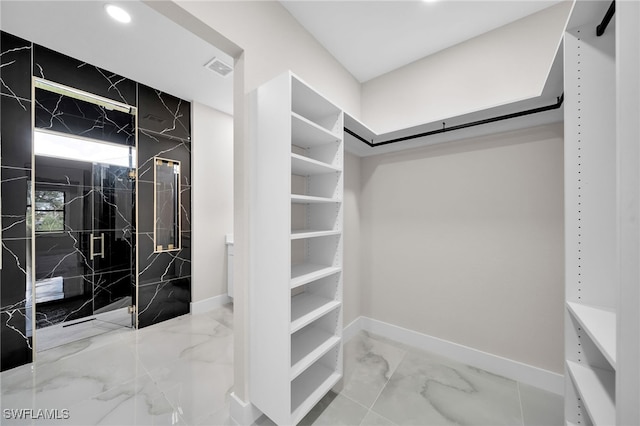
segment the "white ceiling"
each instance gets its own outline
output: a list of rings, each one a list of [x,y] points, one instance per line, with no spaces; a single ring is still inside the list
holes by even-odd
[[[233,110],[233,74],[224,79],[203,67],[214,55],[232,65],[233,59],[214,46],[186,30],[140,1],[134,0],[115,0],[110,3],[120,4],[131,13],[133,20],[130,25],[122,25],[112,20],[105,14],[102,1],[24,1],[0,0],[0,26],[3,30],[55,50],[188,100],[193,100],[231,114]],[[364,81],[455,44],[559,2],[561,0],[533,0],[473,1],[443,0],[433,3],[418,1],[291,1],[281,2],[357,79]]]
[[[233,66],[233,59],[215,47],[181,27],[140,1],[109,1],[124,7],[132,16],[132,22],[124,26],[108,17],[103,8],[105,1],[15,1],[1,0],[0,5],[0,28],[5,31],[81,60],[182,98],[199,102],[230,114],[233,112],[233,73],[225,79],[205,68],[205,64],[215,56]]]
[[[281,1],[284,7],[361,83],[449,47],[519,19],[560,2],[562,0],[510,0],[492,1],[480,0],[400,1]]]

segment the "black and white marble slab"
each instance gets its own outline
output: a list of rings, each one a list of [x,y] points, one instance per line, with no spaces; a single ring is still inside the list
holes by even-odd
[[[89,244],[90,232],[84,232],[67,231],[63,232],[49,232],[37,233],[35,241],[36,273],[36,280],[50,279],[56,277],[68,278],[92,274],[94,271],[94,266],[89,251]]]
[[[141,328],[189,313],[191,297],[191,277],[183,277],[162,282],[140,285],[138,291],[138,315],[139,327]]]
[[[3,238],[2,243],[2,260],[3,266],[0,272],[1,277],[0,288],[0,310],[4,310],[20,308],[25,308],[27,303],[26,296],[27,279],[31,266],[28,261],[29,257],[27,255],[31,245],[31,239],[9,239]]]
[[[133,106],[136,106],[136,82],[111,72],[51,50],[38,45],[34,45],[34,58],[33,75],[51,81]]]
[[[14,101],[26,107],[24,100],[29,101],[31,97],[31,63],[32,43],[8,33],[0,31],[0,93],[14,99]]]
[[[40,129],[120,144],[131,146],[135,146],[135,117],[128,113],[116,110],[110,110],[95,104],[38,88],[35,89],[35,127]]]
[[[133,274],[131,269],[113,272],[104,272],[94,275],[93,288],[94,286],[94,312],[98,313],[110,307],[114,307],[117,302],[122,301],[127,303],[118,305],[126,306],[131,305],[131,300],[135,282],[135,274]]]
[[[31,102],[23,100],[17,103],[16,99],[2,94],[0,97],[0,109],[2,116],[0,127],[2,166],[7,167],[26,168],[30,169],[32,159]]]
[[[3,264],[0,282],[0,299],[8,332],[3,327],[2,369],[31,361],[30,337],[24,340],[16,330],[31,337],[31,320],[27,321],[26,314],[31,308],[26,294],[27,278],[31,264],[31,231],[28,219],[28,186],[31,180],[32,152],[31,110],[35,109],[37,127],[131,146],[135,146],[136,134],[132,117],[124,112],[111,111],[39,89],[37,99],[32,101],[32,75],[116,101],[138,107],[139,128],[138,177],[139,181],[140,223],[136,223],[135,177],[127,167],[96,167],[89,163],[36,156],[35,190],[64,192],[64,231],[37,232],[34,246],[37,269],[32,275],[42,288],[52,292],[48,301],[36,305],[36,320],[41,327],[78,318],[128,299],[138,306],[142,327],[189,312],[191,261],[190,103],[110,72],[2,32],[0,36],[0,112],[1,152]],[[181,161],[180,211],[182,247],[178,252],[153,253],[153,156]],[[90,258],[89,241],[91,236],[105,235],[105,254]],[[135,259],[140,261],[140,301],[136,301]],[[136,247],[136,235],[142,243]]]
[[[19,169],[2,167],[0,171],[0,183],[2,186],[2,215],[16,216],[17,215],[26,215],[27,207],[27,193],[28,183],[31,178],[31,169]]]
[[[27,314],[25,308],[0,310],[0,345],[2,349],[0,360],[0,369],[3,371],[28,363],[32,361],[32,338],[27,330]]]
[[[138,194],[137,192],[139,206],[138,209],[138,216],[137,229],[139,233],[153,233],[154,227],[154,183],[152,182],[139,181],[138,184]]]
[[[154,253],[153,248],[154,247],[153,234],[147,233],[138,235],[139,269],[139,285],[144,285],[155,282],[165,282],[172,279],[191,275],[191,254],[190,239],[181,241],[182,245],[180,250],[167,251]]]
[[[139,128],[155,134],[182,139],[188,143],[190,141],[191,131],[190,124],[191,120],[190,115],[190,103],[171,95],[152,88],[142,84],[138,84],[138,124]]]
[[[90,291],[91,277],[75,277],[64,280],[69,284],[85,284],[87,288],[84,294],[55,301],[36,304],[36,328],[40,329],[62,323],[79,319],[85,318],[93,314],[93,299]]]
[[[180,162],[181,185],[189,184],[191,169],[190,165],[191,147],[187,141],[180,139],[173,139],[157,134],[152,133],[144,129],[140,129],[138,137],[138,178],[140,181],[153,182],[154,178],[154,167],[153,158],[157,157]]]
[[[181,229],[184,233],[184,231],[191,231],[191,202],[192,190],[191,186],[181,186],[180,194],[181,206]]]

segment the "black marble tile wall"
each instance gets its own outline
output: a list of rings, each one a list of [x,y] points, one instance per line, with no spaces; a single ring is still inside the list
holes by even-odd
[[[181,185],[189,184],[191,147],[188,140],[164,136],[140,127],[138,138],[138,160],[139,166],[138,179],[142,181],[153,182],[154,176],[154,167],[153,160],[154,156],[181,162]]]
[[[176,97],[141,84],[138,84],[138,103],[139,107],[138,116],[138,122],[139,128],[168,137],[174,137],[186,141],[190,141],[190,103]]]
[[[28,101],[31,99],[31,69],[32,43],[5,32],[0,32],[0,43],[1,55],[0,62],[2,65],[0,72],[0,76],[2,83],[0,86],[0,93],[15,98],[19,98]]]
[[[32,326],[27,314],[31,312],[31,302],[27,298],[27,290],[30,286],[27,280],[30,270],[31,233],[27,223],[27,190],[31,172],[31,58],[33,49],[31,43],[4,32],[0,32],[0,188],[2,195],[2,209],[0,213],[2,230],[2,269],[0,273],[0,333],[1,347],[0,370],[6,370],[32,361]]]
[[[139,326],[143,327],[190,312],[191,255],[190,232],[191,226],[191,186],[190,103],[143,85],[139,85],[138,123],[139,127],[138,142],[138,198],[140,205],[138,212],[138,258],[139,266],[138,313]],[[179,250],[154,253],[154,156],[170,160],[179,161],[181,167],[180,185],[181,244]]]
[[[140,328],[155,324],[182,315],[189,313],[189,306],[191,299],[191,277],[184,277],[182,278],[170,279],[159,282],[143,285],[139,285],[139,310],[138,319]]]
[[[32,362],[32,337],[27,332],[27,314],[23,307],[18,309],[8,309],[0,312],[0,346],[2,349],[2,371],[9,369]]]
[[[36,87],[35,94],[35,127],[40,129],[49,130],[114,143],[135,146],[135,117],[129,113],[117,110],[110,110],[95,104],[42,89]]]
[[[0,109],[2,210],[1,214],[3,267],[0,274],[0,307],[1,371],[31,362],[33,327],[42,327],[102,312],[128,298],[137,306],[138,326],[145,327],[189,312],[191,297],[191,156],[190,103],[110,72],[0,31]],[[52,197],[64,206],[57,211],[61,220],[54,219],[51,230],[42,232],[38,207],[35,212],[35,242],[31,242],[30,197],[32,157],[31,108],[35,108],[36,127],[134,147],[138,137],[137,165],[138,193],[136,198],[136,179],[130,168],[117,166],[97,167],[89,163],[36,156],[34,197]],[[154,253],[154,156],[181,162],[180,194],[181,246],[177,251]],[[138,108],[138,130],[131,116],[123,112],[107,110],[85,102],[38,89],[36,99],[32,101],[32,75]],[[35,277],[36,294],[33,298],[26,291],[31,288],[27,276]],[[36,317],[31,319],[32,301],[36,301]],[[93,235],[95,256],[91,257],[90,242]],[[32,257],[36,259],[36,271],[31,271]],[[139,203],[138,220],[136,224],[136,199]],[[95,252],[102,249],[102,240],[105,248],[104,255]],[[134,275],[138,260],[138,276]]]
[[[0,128],[2,144],[2,167],[8,167],[31,169],[31,102],[20,98],[13,97],[3,94],[0,97],[0,109],[3,119]]]
[[[136,82],[121,76],[38,45],[34,45],[34,54],[33,75],[51,81],[133,106],[136,106]]]

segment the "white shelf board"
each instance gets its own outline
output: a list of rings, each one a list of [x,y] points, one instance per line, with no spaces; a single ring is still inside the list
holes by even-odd
[[[324,297],[308,292],[304,292],[293,297],[291,303],[291,333],[294,333],[312,322],[335,309],[341,305],[340,301]]]
[[[291,380],[293,380],[308,368],[323,355],[340,342],[341,338],[334,334],[325,331],[317,327],[309,326],[292,335],[291,340]]]
[[[291,194],[291,202],[299,204],[306,204],[329,203],[337,203],[341,202],[341,200],[333,198],[320,197],[303,195],[295,194]]]
[[[303,375],[293,382],[291,392],[292,421],[291,424],[297,424],[309,411],[341,378],[341,374],[327,367],[320,363],[316,363],[309,368]]]
[[[333,133],[330,131],[306,118],[292,111],[291,129],[292,135],[292,144],[298,146],[305,148],[331,144],[341,140],[341,136]]]
[[[329,117],[333,117],[333,122],[342,111],[327,99],[309,86],[296,76],[292,74],[291,85],[291,102],[292,110],[300,114],[313,120],[326,121]]]
[[[293,174],[306,176],[311,175],[327,174],[341,171],[341,168],[310,158],[295,153],[291,153],[292,164],[291,162],[291,169]]]
[[[614,369],[616,368],[616,312],[575,302],[567,302],[568,309],[574,317],[580,324]]]
[[[310,238],[328,236],[337,235],[341,234],[341,230],[293,230],[291,233],[291,240]]]
[[[304,263],[306,264],[291,265],[291,288],[295,288],[302,285],[309,283],[328,276],[332,275],[341,271],[341,267]]]
[[[568,369],[575,386],[594,425],[611,425],[615,424],[616,415],[615,402],[613,398],[615,390],[615,372],[592,367],[587,367],[571,361],[567,361]]]

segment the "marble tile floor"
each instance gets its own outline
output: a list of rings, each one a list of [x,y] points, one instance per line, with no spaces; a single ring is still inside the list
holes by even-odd
[[[332,392],[325,396],[300,423],[300,425],[328,426],[347,425],[373,426],[412,425],[465,425],[494,426],[499,425],[552,426],[564,424],[564,408],[563,397],[422,351],[362,331],[344,346],[344,378],[338,393]],[[264,416],[256,422],[261,426],[274,424]]]
[[[233,316],[231,304],[207,313],[187,315],[139,330],[116,329],[111,332],[40,352],[35,363],[0,373],[0,425],[232,425],[229,415],[229,398],[233,384]],[[366,333],[360,333],[344,346],[345,376],[339,393],[330,392],[302,421],[301,425],[559,425],[563,424],[563,403],[561,397]],[[18,409],[32,409],[32,417],[37,417],[39,409],[47,409],[60,419],[15,419]],[[264,415],[255,425],[273,425]]]
[[[97,336],[106,333],[122,328],[131,328],[132,319],[126,308],[122,308],[98,314],[93,316],[93,320],[89,321],[78,320],[76,324],[69,326],[72,322],[60,323],[54,325],[36,329],[37,352],[39,352],[47,350],[79,340]]]
[[[233,383],[233,317],[231,304],[210,312],[196,315],[186,315],[138,330],[119,328],[107,333],[39,352],[34,363],[0,373],[0,424],[5,425],[194,425],[229,424],[229,397]],[[35,419],[15,419],[21,415]],[[51,416],[59,418],[48,420],[41,417]]]

